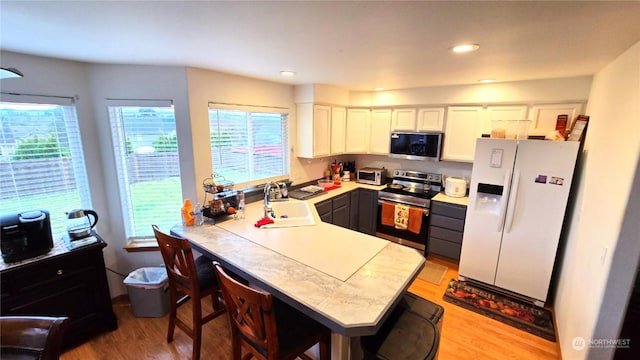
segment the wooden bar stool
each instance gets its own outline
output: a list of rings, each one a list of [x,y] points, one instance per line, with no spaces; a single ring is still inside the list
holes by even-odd
[[[242,359],[249,359],[253,357],[263,360],[286,360],[298,358],[311,359],[303,352],[319,342],[320,360],[329,360],[331,355],[331,334],[330,330],[297,310],[274,298],[271,294],[248,287],[235,280],[224,271],[220,264],[214,263],[215,268],[220,280],[220,284],[229,316],[232,333],[232,352],[234,360],[241,359],[242,346],[249,351]]]
[[[166,267],[169,281],[170,315],[167,338],[167,342],[172,342],[175,326],[177,326],[193,339],[193,345],[192,360],[200,359],[200,352],[202,337],[202,325],[220,316],[226,310],[221,305],[219,299],[220,289],[215,271],[210,260],[202,256],[194,260],[191,246],[188,240],[163,233],[156,225],[152,225]],[[190,299],[192,299],[192,322],[191,326],[177,317],[177,309]],[[211,295],[213,312],[203,317],[202,312],[201,299]]]

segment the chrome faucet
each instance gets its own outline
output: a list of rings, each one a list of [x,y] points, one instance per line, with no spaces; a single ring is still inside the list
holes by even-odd
[[[280,192],[280,188],[278,184],[274,181],[270,181],[265,184],[264,191],[264,205],[263,207],[264,217],[268,217],[273,214],[273,210],[270,205],[270,197],[272,188],[276,188],[273,194],[274,198],[281,195]]]

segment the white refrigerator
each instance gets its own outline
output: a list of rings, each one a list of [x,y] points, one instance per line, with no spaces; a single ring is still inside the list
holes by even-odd
[[[561,232],[580,143],[576,141],[558,142],[538,140],[510,140],[481,138],[477,140],[471,179],[468,205],[465,223],[459,270],[460,280],[471,279],[522,295],[532,300],[539,306],[543,306],[547,296]]]

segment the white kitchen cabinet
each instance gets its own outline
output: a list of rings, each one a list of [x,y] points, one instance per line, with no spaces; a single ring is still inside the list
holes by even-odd
[[[441,159],[445,160],[467,162],[472,162],[475,154],[475,147],[476,139],[481,136],[483,123],[483,110],[482,106],[453,106],[448,107],[444,138],[444,142]]]
[[[374,154],[388,155],[390,148],[390,136],[392,112],[390,109],[375,109],[371,111],[371,120],[369,146],[369,153]]]
[[[412,108],[408,109],[397,109],[393,110],[392,119],[392,130],[405,131],[416,131],[416,110]]]
[[[297,122],[298,134],[297,156],[304,158],[312,158],[325,157],[330,155],[331,117],[331,107],[327,106],[308,103],[301,103],[297,105],[298,124]]]
[[[578,115],[582,113],[583,109],[583,103],[564,103],[562,104],[549,104],[533,105],[529,115],[529,120],[531,120],[531,125],[529,130],[529,134],[542,136],[554,131],[556,127],[557,116],[561,114],[566,114],[568,117],[567,132],[572,123]]]
[[[525,105],[516,105],[512,106],[488,106],[484,111],[487,116],[483,116],[482,123],[481,134],[490,134],[492,127],[492,121],[497,120],[527,120],[527,113],[528,107]]]
[[[331,107],[331,129],[330,150],[330,154],[333,155],[344,154],[346,151],[346,107]]]
[[[351,154],[368,154],[370,133],[371,116],[371,112],[369,109],[359,108],[351,108],[347,110],[346,129],[346,153]]]
[[[432,108],[420,108],[416,110],[415,108],[397,109],[393,110],[392,125],[391,129],[395,131],[415,131],[438,132],[443,132],[445,108],[443,107],[436,107]]]
[[[433,108],[419,108],[417,112],[416,131],[430,131],[439,132],[443,131],[444,127],[444,121],[445,107],[437,107]]]

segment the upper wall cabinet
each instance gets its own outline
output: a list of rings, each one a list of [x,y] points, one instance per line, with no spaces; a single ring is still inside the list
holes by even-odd
[[[492,127],[492,121],[497,120],[526,120],[528,107],[525,105],[518,105],[514,106],[489,106],[484,110],[486,115],[483,118],[482,123],[481,134],[490,134]]]
[[[412,108],[402,109],[396,109],[393,111],[392,124],[391,129],[395,131],[415,131],[438,132],[443,131],[445,109],[442,107],[435,107],[433,108],[422,108],[416,109]]]
[[[330,151],[330,155],[337,155],[346,153],[346,107],[331,107],[331,128]]]
[[[476,139],[481,136],[483,125],[483,110],[482,106],[452,106],[448,108],[445,129],[444,142],[441,159],[444,160],[468,162],[472,162],[475,154],[475,147]]]
[[[369,145],[369,153],[376,154],[388,155],[390,148],[390,136],[392,112],[390,109],[375,109],[371,111],[371,121]]]
[[[440,132],[444,130],[444,121],[445,107],[436,107],[434,108],[422,108],[418,109],[416,128],[417,131],[429,131]]]
[[[364,154],[368,153],[371,121],[371,112],[369,109],[357,108],[347,109],[346,132],[346,153],[353,154]]]
[[[331,117],[331,107],[322,105],[318,105],[307,103],[302,103],[297,105],[298,125],[297,123],[298,133],[297,157],[310,158],[325,157],[330,155]]]
[[[416,131],[416,110],[412,108],[410,109],[397,109],[393,110],[392,119],[392,130],[409,131]]]
[[[566,126],[569,128],[574,119],[583,111],[583,103],[566,103],[564,104],[553,104],[533,105],[529,115],[529,119],[532,120],[529,132],[530,135],[546,135],[556,129],[557,116],[561,114],[566,114],[569,118],[569,124]]]

